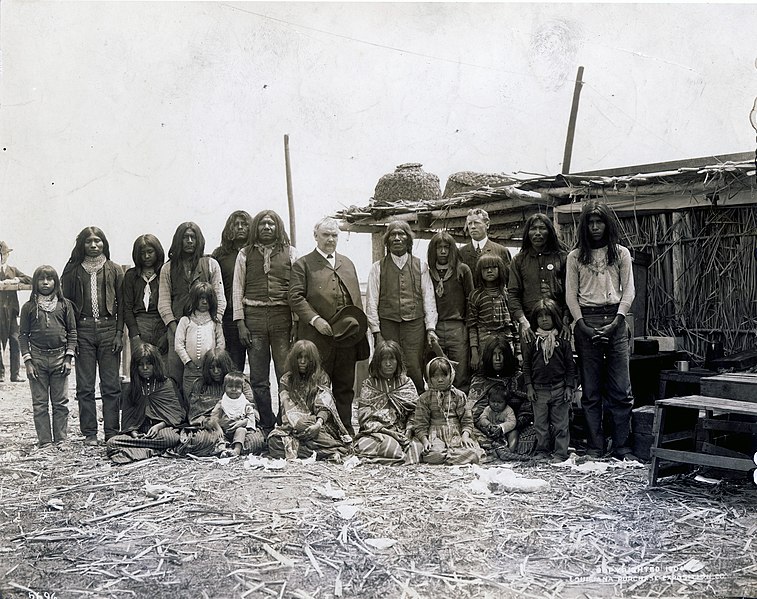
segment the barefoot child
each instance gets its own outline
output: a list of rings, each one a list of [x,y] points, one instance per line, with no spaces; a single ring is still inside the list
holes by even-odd
[[[315,344],[308,340],[299,340],[293,346],[287,358],[287,372],[283,375],[279,384],[279,398],[282,408],[282,424],[275,427],[268,438],[270,457],[291,459],[308,458],[315,452],[317,459],[327,459],[338,461],[350,453],[351,438],[340,417],[332,394],[329,377],[322,369],[318,350]]]
[[[39,448],[55,443],[60,449],[67,438],[68,398],[67,389],[72,359],[75,353],[77,341],[76,323],[73,307],[63,296],[58,275],[53,267],[45,265],[36,269],[33,275],[30,299],[22,308],[20,318],[20,345],[31,390],[34,421]],[[48,405],[52,405],[52,430],[51,432]]]
[[[422,450],[420,461],[425,463],[450,465],[478,463],[483,453],[473,437],[473,421],[465,394],[452,386],[455,371],[449,360],[443,357],[438,357],[431,360],[427,367],[429,385],[430,389],[422,394],[418,400],[413,419],[414,438],[412,444],[421,444]]]
[[[244,449],[247,453],[253,448],[262,448],[263,442],[263,436],[261,431],[257,430],[257,424],[259,416],[255,407],[242,392],[246,382],[244,375],[240,372],[235,371],[227,374],[224,378],[224,394],[218,402],[212,412],[210,418],[205,425],[205,429],[217,431],[231,446],[231,453],[237,456],[241,455]],[[254,437],[248,441],[247,437]]]
[[[491,443],[491,447],[498,456],[502,457],[504,449],[517,446],[518,436],[516,431],[517,421],[515,411],[509,406],[507,401],[509,393],[504,385],[496,385],[488,392],[488,405],[484,410],[476,424],[478,429],[483,432]]]
[[[194,284],[190,290],[190,315],[181,318],[176,329],[175,342],[176,352],[184,365],[182,385],[184,398],[188,402],[192,388],[195,382],[202,377],[201,361],[204,355],[211,349],[225,349],[225,342],[221,323],[217,316],[217,301],[212,284],[199,282]]]
[[[152,345],[143,343],[134,347],[130,369],[131,377],[130,391],[123,404],[123,428],[122,433],[111,438],[106,444],[108,458],[117,463],[127,463],[152,457],[178,445],[180,441],[178,428],[184,422],[185,416],[178,399],[177,391],[173,381],[166,374],[166,370],[159,349]]]
[[[536,459],[548,459],[552,452],[552,461],[556,463],[567,460],[570,436],[569,431],[569,407],[575,384],[575,367],[570,343],[559,336],[562,325],[559,308],[553,300],[543,299],[538,302],[531,313],[530,322],[532,329],[536,331],[535,339],[524,346],[524,357],[523,370],[528,397],[533,406],[534,424],[537,436]],[[552,429],[552,436],[550,436],[550,424]],[[554,452],[551,451],[554,443]]]

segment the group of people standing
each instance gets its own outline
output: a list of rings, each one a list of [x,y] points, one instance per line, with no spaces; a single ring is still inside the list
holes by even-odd
[[[526,219],[521,251],[512,259],[508,249],[488,239],[489,217],[483,209],[470,209],[465,228],[472,240],[460,248],[446,231],[433,235],[425,261],[413,255],[414,235],[406,221],[389,222],[384,235],[385,257],[371,265],[364,309],[355,265],[337,249],[340,228],[333,218],[322,218],[314,227],[315,249],[301,258],[291,244],[279,215],[267,209],[254,216],[238,210],[228,217],[218,248],[208,256],[200,227],[191,221],[177,226],[167,257],[157,237],[148,233],[135,239],[132,255],[134,266],[124,273],[111,259],[106,235],[96,226],[82,229],[59,281],[54,268],[42,265],[33,273],[31,298],[21,310],[20,344],[31,389],[39,445],[63,444],[66,438],[66,378],[74,356],[81,431],[87,445],[98,445],[94,386],[99,371],[107,453],[115,462],[125,462],[168,451],[178,455],[230,455],[268,450],[272,457],[341,459],[353,451],[367,460],[385,463],[476,463],[487,454],[504,459],[567,459],[569,440],[568,417],[576,376],[571,339],[572,321],[579,360],[591,456],[604,456],[603,409],[608,409],[613,425],[612,449],[617,457],[629,457],[630,393],[627,315],[634,293],[629,251],[619,244],[615,220],[605,205],[588,201],[581,215],[577,249],[566,254],[549,219],[540,213]],[[132,350],[130,390],[122,395],[118,366],[125,324]],[[374,352],[353,413],[355,365],[371,353],[370,333]],[[272,360],[278,383],[278,409],[274,411],[269,375]],[[53,425],[50,429],[48,403],[52,403]],[[249,380],[241,374],[249,361]]]

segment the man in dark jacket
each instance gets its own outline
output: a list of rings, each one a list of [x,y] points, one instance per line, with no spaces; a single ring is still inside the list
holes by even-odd
[[[0,290],[0,343],[3,351],[7,343],[10,353],[10,382],[25,382],[19,375],[20,363],[19,328],[18,324],[19,304],[17,290]],[[0,279],[5,285],[21,283],[30,284],[32,279],[18,269],[8,264],[8,258],[11,251],[5,241],[0,241]],[[5,375],[5,369],[2,357],[2,351],[0,351],[0,382],[4,381]]]

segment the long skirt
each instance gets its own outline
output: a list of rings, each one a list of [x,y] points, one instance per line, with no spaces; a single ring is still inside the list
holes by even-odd
[[[162,429],[153,437],[140,436],[135,438],[128,434],[115,435],[108,440],[106,446],[106,455],[115,463],[124,464],[145,459],[162,454],[167,450],[175,447],[180,444],[179,431],[173,428],[167,427]]]
[[[355,441],[355,452],[363,461],[381,464],[400,464],[405,463],[406,459],[405,451],[396,438],[389,434],[381,432],[372,432],[370,433],[360,434]]]
[[[315,439],[305,440],[299,439],[293,435],[285,433],[279,426],[268,437],[268,446],[270,457],[277,458],[293,459],[297,458],[304,459],[311,457],[314,451],[317,459],[339,461],[350,453],[349,447],[322,430]]]

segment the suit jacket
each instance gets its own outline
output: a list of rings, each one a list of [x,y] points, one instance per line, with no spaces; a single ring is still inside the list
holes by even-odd
[[[353,263],[345,256],[335,252],[335,268],[332,269],[328,261],[316,249],[293,263],[288,293],[290,308],[299,316],[298,338],[313,341],[323,356],[332,346],[332,339],[319,333],[309,322],[316,316],[320,316],[329,322],[336,313],[337,300],[340,295],[339,282],[343,284],[347,291],[352,304],[363,310],[363,306],[357,273]],[[356,347],[358,360],[365,359],[369,356],[368,340],[364,337]]]
[[[511,260],[511,256],[509,251],[506,247],[495,242],[488,238],[483,248],[481,255],[491,253],[499,257],[503,260],[505,268],[505,275],[506,279],[509,277],[509,268]],[[460,249],[460,256],[463,262],[469,266],[474,278],[474,284],[476,284],[476,265],[478,256],[471,240]]]
[[[12,317],[18,316],[20,309],[18,298],[17,291],[14,290],[10,291],[0,291],[0,308],[8,308],[7,313]],[[6,265],[7,272],[0,271],[0,281],[8,279],[19,278],[20,282],[26,284],[31,284],[31,278],[23,273],[18,269],[9,265]]]

